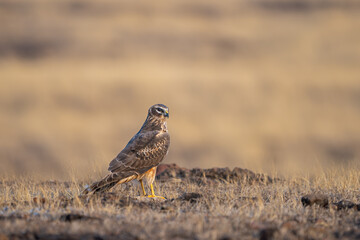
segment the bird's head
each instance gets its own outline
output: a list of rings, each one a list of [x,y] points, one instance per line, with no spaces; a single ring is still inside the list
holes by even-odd
[[[153,118],[164,120],[167,120],[165,119],[169,118],[169,108],[166,106],[162,104],[155,104],[149,108],[148,114]]]
[[[140,132],[148,131],[161,130],[167,132],[167,120],[169,117],[169,111],[168,107],[162,104],[155,104],[149,108],[147,117],[143,125],[140,130]]]

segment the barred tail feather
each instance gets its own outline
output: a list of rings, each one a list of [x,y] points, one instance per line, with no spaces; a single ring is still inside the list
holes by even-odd
[[[124,178],[119,178],[118,174],[114,173],[110,173],[101,180],[94,183],[87,187],[83,190],[82,195],[86,195],[90,193],[101,193],[105,192],[109,190],[117,184],[119,183],[119,184],[127,182],[132,180],[136,178],[136,176],[135,175]]]
[[[112,172],[111,174],[109,174],[99,181],[95,182],[83,190],[82,195],[86,195],[90,193],[99,193],[104,192],[109,190],[118,183],[120,179],[118,177],[114,178],[114,176]]]

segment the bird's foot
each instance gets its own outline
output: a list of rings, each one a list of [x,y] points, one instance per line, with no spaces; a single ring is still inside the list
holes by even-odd
[[[160,198],[165,200],[167,198],[160,196],[153,195],[149,195],[146,197],[153,198]]]

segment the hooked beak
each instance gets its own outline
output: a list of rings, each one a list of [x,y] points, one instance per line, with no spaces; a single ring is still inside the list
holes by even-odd
[[[164,116],[167,118],[169,118],[169,112],[170,111],[166,110]]]

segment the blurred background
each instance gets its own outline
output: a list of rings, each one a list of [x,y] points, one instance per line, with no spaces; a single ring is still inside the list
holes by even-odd
[[[344,0],[301,0],[157,1],[33,0],[0,0],[0,172],[23,174],[38,172],[63,176],[69,172],[86,175],[106,173],[108,164],[139,129],[145,119],[149,106],[161,102],[170,108],[169,128],[172,144],[165,163],[175,163],[184,167],[240,167],[260,171],[284,171],[310,169],[334,164],[345,165],[360,162],[360,2]]]

